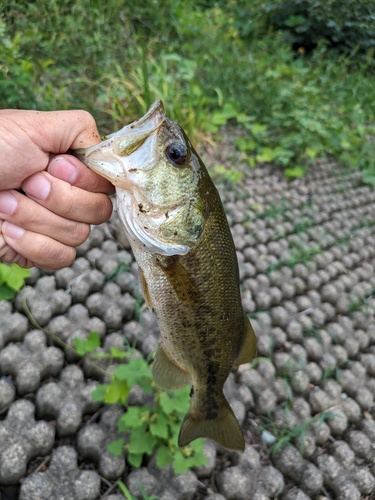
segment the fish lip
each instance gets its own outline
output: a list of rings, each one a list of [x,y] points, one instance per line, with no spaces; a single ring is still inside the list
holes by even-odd
[[[147,122],[153,118],[156,120],[160,119],[161,120],[158,126],[159,128],[165,119],[164,106],[163,102],[158,98],[150,107],[146,114],[134,122],[126,126],[127,127],[134,128],[143,125],[144,122]]]
[[[119,139],[124,136],[129,136],[130,139],[133,135],[134,142],[141,142],[146,137],[158,130],[162,125],[166,118],[163,102],[158,98],[150,107],[146,114],[137,120],[125,126],[118,131],[108,135],[104,141],[87,148],[80,148],[73,151],[75,155],[87,158],[88,156],[97,151],[111,145],[114,139]]]

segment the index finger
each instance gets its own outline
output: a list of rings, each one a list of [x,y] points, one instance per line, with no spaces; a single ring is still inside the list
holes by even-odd
[[[53,176],[67,182],[73,186],[84,189],[91,192],[98,193],[113,194],[115,190],[114,186],[107,180],[89,169],[77,158],[71,155],[66,154],[64,155],[60,155],[50,160],[47,170]]]
[[[39,171],[45,170],[48,164],[50,154],[56,154],[67,153],[69,149],[73,149],[91,146],[101,141],[93,116],[84,110],[64,111],[4,110],[0,110],[0,141],[1,145],[0,178],[1,189],[18,189],[27,177]]]

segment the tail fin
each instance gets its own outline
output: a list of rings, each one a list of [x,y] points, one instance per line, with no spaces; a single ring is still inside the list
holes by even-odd
[[[245,445],[241,429],[231,408],[224,395],[220,401],[220,406],[216,419],[206,419],[202,412],[193,410],[191,406],[186,414],[180,430],[178,441],[178,445],[182,447],[187,445],[192,441],[200,437],[211,438],[224,447],[231,450],[235,450],[244,451]]]

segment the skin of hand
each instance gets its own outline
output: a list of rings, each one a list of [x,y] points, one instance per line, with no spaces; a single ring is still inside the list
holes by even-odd
[[[72,155],[65,154],[68,150],[92,146],[101,140],[93,117],[86,111],[52,111],[46,112],[19,110],[1,110],[0,115],[0,261],[8,263],[16,263],[22,267],[36,266],[48,269],[58,269],[70,265],[76,256],[75,247],[84,242],[90,234],[90,224],[100,224],[108,220],[112,212],[112,203],[109,197],[115,190],[108,181],[91,171]]]

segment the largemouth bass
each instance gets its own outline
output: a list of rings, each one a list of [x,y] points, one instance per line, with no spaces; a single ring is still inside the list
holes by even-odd
[[[256,349],[256,339],[248,318],[243,310],[240,297],[238,264],[231,234],[219,195],[204,165],[182,129],[165,115],[161,100],[154,103],[145,116],[108,137],[100,144],[74,152],[89,168],[106,178],[116,186],[118,213],[138,265],[143,295],[148,306],[156,315],[161,334],[160,344],[151,369],[155,383],[163,389],[175,389],[191,384],[191,403],[180,430],[178,442],[182,447],[199,437],[209,437],[229,449],[244,450],[244,440],[240,427],[231,408],[223,394],[223,386],[232,368],[252,360]]]

